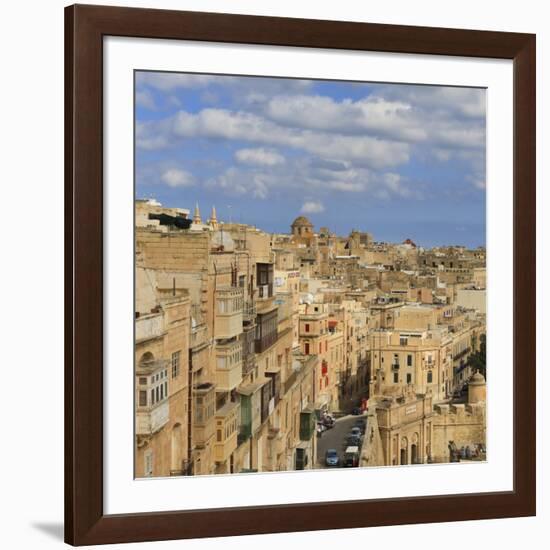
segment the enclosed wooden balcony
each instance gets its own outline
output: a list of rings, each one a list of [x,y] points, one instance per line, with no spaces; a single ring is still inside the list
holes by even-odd
[[[148,357],[146,353],[146,357],[136,366],[136,435],[150,435],[155,433],[161,429],[169,420],[169,410],[168,397],[169,395],[168,378],[169,361],[165,360],[156,360]]]
[[[314,409],[311,406],[306,408],[300,412],[300,439],[303,441],[308,441],[312,438],[315,433],[315,429],[316,421]]]
[[[245,326],[243,329],[242,342],[243,357],[242,358],[242,370],[243,376],[247,375],[255,366],[255,329],[254,325]]]
[[[233,451],[237,448],[238,430],[240,418],[240,406],[238,402],[228,402],[220,409],[215,414],[215,424],[216,434],[214,446],[214,458],[216,462],[223,463],[228,459]]]
[[[236,388],[242,382],[242,341],[235,339],[226,342],[220,343],[216,346],[216,381],[217,391],[230,391]]]
[[[243,320],[243,289],[239,287],[224,287],[216,290],[215,297],[216,301],[214,331],[214,337],[217,339],[228,339],[237,336],[242,332]]]
[[[197,324],[193,323],[191,328],[190,339],[190,348],[197,348],[204,345],[208,342],[208,333],[206,324]]]
[[[215,386],[210,383],[197,384],[193,389],[193,427],[192,436],[194,448],[204,448],[214,435],[215,429]]]
[[[261,395],[262,383],[255,382],[239,388],[241,410],[240,435],[241,442],[247,439],[252,435],[255,434],[261,425]]]

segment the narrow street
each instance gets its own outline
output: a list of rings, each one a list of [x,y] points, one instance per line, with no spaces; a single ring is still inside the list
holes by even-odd
[[[356,421],[361,418],[367,418],[363,416],[348,415],[336,420],[335,426],[331,429],[327,430],[318,438],[317,447],[317,451],[318,461],[317,468],[322,469],[328,468],[325,464],[325,454],[328,449],[336,449],[340,458],[341,464],[343,459],[344,453],[346,446],[346,437],[354,426]]]

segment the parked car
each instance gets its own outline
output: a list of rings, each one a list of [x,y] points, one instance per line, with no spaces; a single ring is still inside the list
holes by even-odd
[[[352,428],[350,434],[359,437],[361,437],[362,433],[361,429],[358,427],[356,426]]]
[[[361,445],[361,437],[354,434],[348,434],[346,441],[347,446],[357,446],[357,447]]]
[[[359,430],[361,435],[363,435],[364,434],[366,429],[366,425],[365,421],[361,419],[361,420],[356,421],[354,427],[358,429]]]
[[[360,407],[354,407],[352,410],[352,415],[357,415],[355,416],[362,415],[362,411]]]
[[[346,467],[357,467],[359,464],[359,450],[358,446],[348,446],[345,451],[344,455],[343,466]]]
[[[335,449],[328,449],[325,454],[325,465],[328,467],[336,467],[338,466],[340,461],[337,450]]]

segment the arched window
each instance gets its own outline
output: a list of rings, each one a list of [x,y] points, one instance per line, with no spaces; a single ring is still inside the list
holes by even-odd
[[[427,376],[427,383],[430,384],[432,383],[433,379],[432,371],[428,371]]]
[[[139,365],[142,366],[153,361],[154,361],[154,355],[150,352],[145,352],[141,357],[139,361]]]

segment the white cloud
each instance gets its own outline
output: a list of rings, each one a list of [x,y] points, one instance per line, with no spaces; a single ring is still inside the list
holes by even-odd
[[[370,97],[354,102],[348,99],[338,102],[327,96],[318,96],[296,95],[292,96],[279,96],[271,99],[266,105],[265,113],[268,118],[284,125],[332,132],[336,131],[348,135],[382,133],[380,137],[389,137],[403,141],[409,141],[413,142],[425,140],[427,135],[424,125],[420,125],[411,114],[411,106],[405,102],[387,101],[381,98],[374,98]]]
[[[403,99],[398,95],[393,99],[383,98],[374,94],[356,101],[345,99],[339,102],[325,96],[288,95],[271,98],[265,105],[264,113],[270,120],[289,127],[329,132],[338,132],[345,135],[364,135],[410,143],[433,143],[438,145],[465,148],[483,148],[485,138],[485,128],[482,120],[474,121],[470,119],[476,116],[481,117],[485,110],[483,95],[477,91],[450,89],[449,93],[426,91],[411,93],[405,93]]]
[[[137,105],[150,110],[156,110],[156,105],[153,96],[150,91],[146,90],[137,90],[135,97],[136,105]]]
[[[362,135],[353,136],[291,128],[279,125],[253,113],[241,111],[236,112],[224,109],[205,109],[197,113],[191,113],[181,110],[172,117],[160,121],[138,125],[137,146],[146,149],[163,148],[175,145],[178,139],[195,138],[201,137],[245,141],[261,145],[277,146],[298,149],[317,156],[342,160],[351,160],[361,165],[369,165],[375,168],[381,168],[403,164],[409,160],[409,144]]]
[[[195,179],[193,175],[189,172],[181,169],[175,168],[171,168],[163,172],[160,178],[161,182],[172,187],[189,187],[195,185]]]
[[[243,164],[257,166],[274,166],[285,162],[285,158],[276,151],[263,148],[249,148],[247,149],[240,149],[235,152],[235,157],[238,162]]]
[[[452,114],[472,118],[484,119],[486,114],[486,90],[477,88],[411,85],[407,86],[386,85],[377,88],[375,95],[391,100],[404,101],[429,113],[448,116]]]
[[[309,214],[320,213],[322,212],[326,209],[320,201],[307,201],[302,205],[301,212],[301,213],[305,213]]]
[[[167,148],[172,145],[171,138],[171,133],[168,121],[150,121],[148,122],[136,122],[136,133],[135,142],[136,148],[147,150],[157,150]]]
[[[219,188],[231,195],[250,195],[256,198],[265,199],[269,196],[269,186],[273,183],[268,175],[261,172],[251,171],[244,171],[232,166],[228,168],[216,177],[211,178],[206,181],[206,187],[211,188]]]
[[[271,166],[262,166],[238,165],[229,167],[219,174],[206,180],[206,187],[217,188],[229,195],[249,195],[266,200],[269,196],[279,196],[290,194],[301,198],[313,194],[324,197],[334,192],[343,193],[364,193],[373,196],[380,190],[384,190],[384,196],[394,196],[420,198],[420,193],[406,184],[399,175],[392,172],[378,172],[355,166],[348,162],[339,162],[316,158],[292,157],[284,163]]]
[[[136,74],[136,85],[141,87],[145,85],[165,92],[172,91],[182,88],[203,88],[213,83],[216,77],[209,75],[177,73],[161,72],[147,72],[141,71]]]
[[[480,190],[485,190],[486,188],[486,180],[484,176],[485,175],[476,174],[471,175],[467,176],[467,180],[477,189]]]
[[[319,196],[327,204],[326,195],[333,192],[364,193],[382,198],[400,197],[421,198],[426,189],[436,190],[446,187],[435,182],[416,183],[402,178],[397,172],[414,157],[417,162],[411,177],[423,180],[422,176],[413,176],[422,164],[452,161],[464,179],[464,188],[481,189],[485,186],[485,127],[486,95],[485,90],[428,86],[403,86],[371,84],[365,87],[365,96],[357,99],[340,99],[308,93],[314,81],[163,73],[138,73],[136,99],[144,107],[155,108],[154,98],[163,107],[180,104],[179,111],[164,119],[136,124],[136,146],[144,150],[174,149],[166,155],[175,161],[158,169],[154,181],[176,186],[192,185],[194,180],[189,172],[186,176],[166,175],[177,163],[178,149],[192,142],[218,151],[219,144],[234,157],[234,167],[225,154],[219,157],[217,167],[208,169],[207,185],[231,194],[248,194],[263,199],[278,193],[292,192],[303,196]],[[194,88],[204,107],[209,102],[212,106],[193,113],[181,108],[183,97],[177,90]]]

